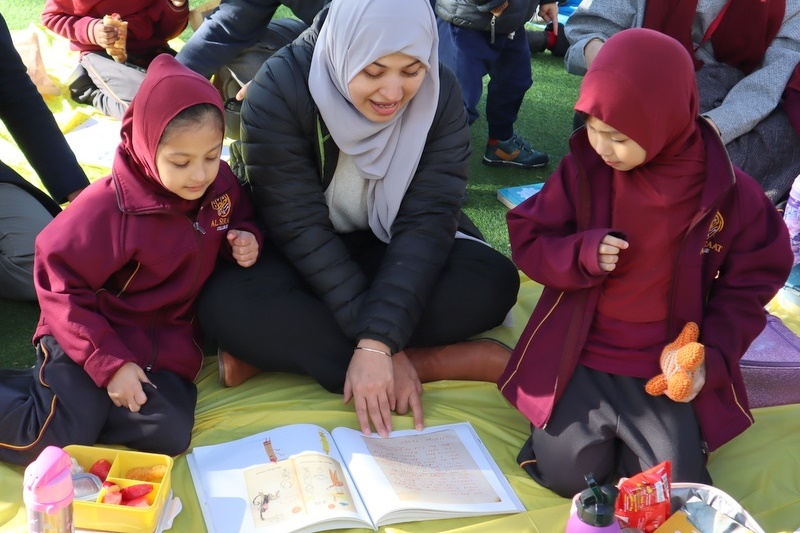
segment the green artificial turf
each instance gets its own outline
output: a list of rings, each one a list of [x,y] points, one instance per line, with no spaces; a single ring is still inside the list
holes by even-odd
[[[545,180],[556,167],[561,158],[567,151],[567,143],[572,123],[572,108],[577,96],[580,78],[565,73],[562,59],[545,52],[534,56],[532,61],[534,84],[527,94],[515,129],[536,148],[550,155],[550,163],[541,169],[529,170],[489,167],[481,163],[487,139],[486,121],[482,115],[472,126],[472,141],[473,149],[468,190],[468,200],[464,209],[483,232],[488,242],[506,255],[510,255],[505,217],[506,207],[496,199],[498,188]],[[34,356],[30,341],[38,316],[38,309],[35,304],[11,302],[0,299],[0,368],[20,368],[32,364]],[[37,22],[44,4],[44,0],[0,0],[0,11],[11,29],[24,29],[32,22]],[[190,0],[191,7],[201,4],[203,0]],[[181,38],[188,39],[192,31],[188,28]],[[291,14],[283,8],[279,15]],[[483,114],[483,102],[479,110]]]

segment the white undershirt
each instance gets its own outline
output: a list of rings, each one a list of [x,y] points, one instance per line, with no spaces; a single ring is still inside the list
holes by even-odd
[[[360,175],[351,157],[340,151],[333,177],[324,194],[329,211],[329,217],[337,233],[347,233],[355,231],[369,229],[367,201],[367,194],[369,182]]]

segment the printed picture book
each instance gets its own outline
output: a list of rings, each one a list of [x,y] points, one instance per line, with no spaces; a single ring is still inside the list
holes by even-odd
[[[375,434],[368,437],[351,428],[337,428],[329,432],[320,426],[305,424],[283,426],[230,442],[193,448],[187,459],[207,528],[211,532],[305,533],[355,527],[376,529],[384,525],[403,522],[522,512],[524,507],[470,424],[458,423],[417,430],[397,431],[385,439]]]

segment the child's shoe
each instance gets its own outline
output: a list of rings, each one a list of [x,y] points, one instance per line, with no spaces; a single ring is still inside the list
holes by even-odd
[[[515,166],[528,169],[541,167],[547,164],[549,160],[547,155],[532,148],[529,143],[516,133],[508,139],[504,141],[499,141],[490,139],[487,145],[483,159],[483,163],[490,166]]]
[[[83,104],[92,105],[93,95],[98,90],[85,68],[79,63],[70,75],[66,82],[71,97],[75,102]]]

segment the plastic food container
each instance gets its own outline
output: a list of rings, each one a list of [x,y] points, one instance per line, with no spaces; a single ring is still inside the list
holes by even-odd
[[[102,483],[98,477],[90,473],[74,474],[72,480],[74,488],[74,498],[77,500],[96,501],[99,496],[102,489]]]
[[[77,528],[98,530],[122,533],[150,533],[155,531],[165,507],[166,501],[171,489],[171,473],[173,462],[172,458],[166,455],[90,446],[70,445],[63,449],[78,462],[86,473],[98,459],[106,459],[112,464],[107,480],[123,488],[142,483],[153,484],[153,489],[146,497],[149,507],[134,507],[101,502],[107,490],[102,488],[93,500],[74,500],[74,523]],[[138,467],[157,467],[165,472],[158,480],[148,481],[133,479],[126,477],[132,469]]]

